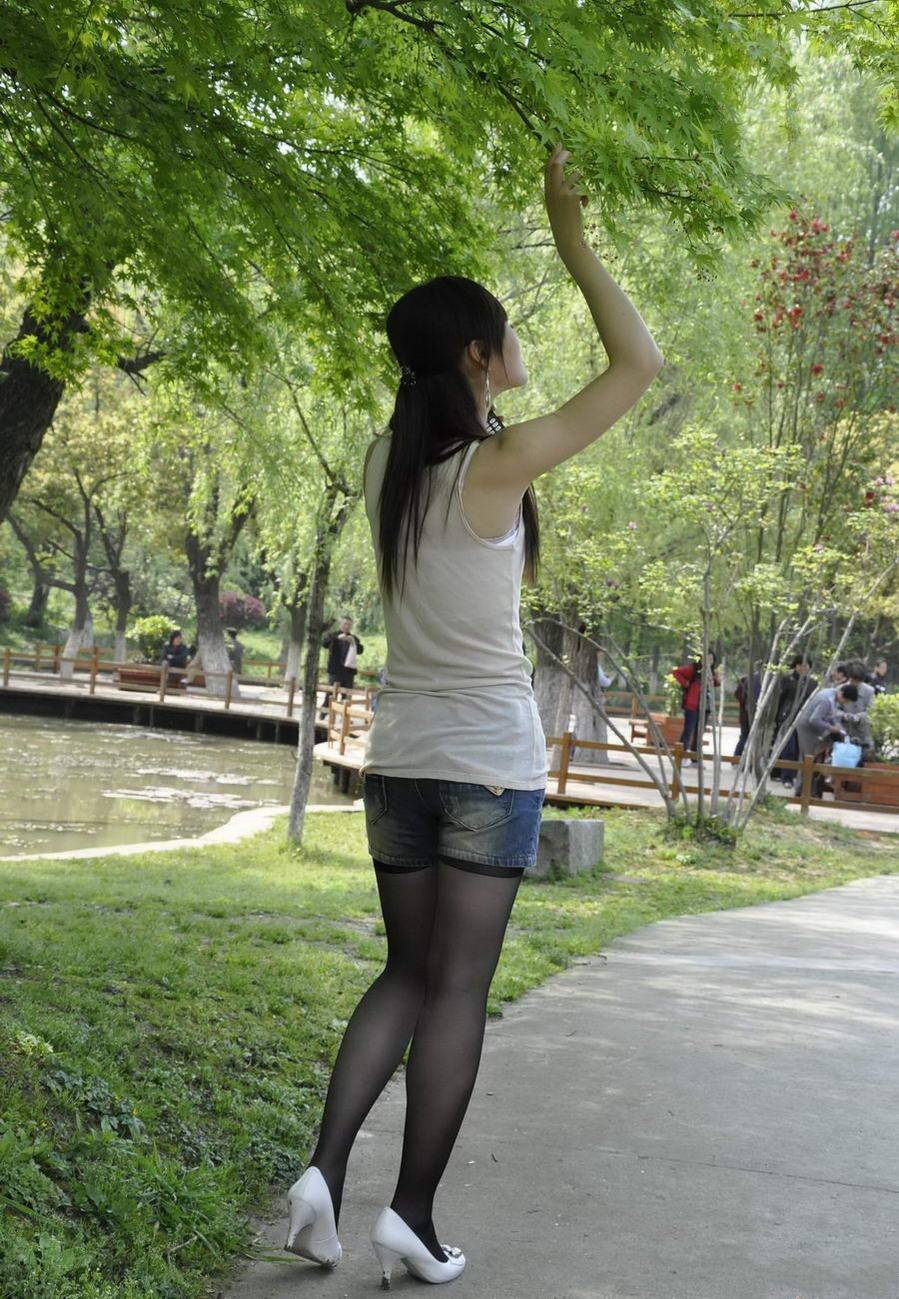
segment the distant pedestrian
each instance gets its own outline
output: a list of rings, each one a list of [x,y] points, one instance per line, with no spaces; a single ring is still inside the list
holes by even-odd
[[[744,751],[760,694],[761,686],[761,677],[759,671],[754,671],[751,677],[751,687],[749,674],[745,674],[739,678],[734,694],[739,706],[739,716],[740,734],[734,752],[734,757],[740,757]]]
[[[786,742],[779,756],[785,761],[798,761],[799,749],[796,727],[796,720],[805,703],[817,689],[819,683],[811,674],[811,662],[800,653],[791,660],[789,673],[782,676],[779,684],[775,718],[775,747],[779,744],[787,727],[789,732]],[[775,767],[771,775],[779,779],[786,785],[793,786],[795,778],[794,769],[783,767]]]
[[[829,677],[828,686],[840,686],[849,682],[849,666],[847,662],[839,662],[830,670]]]
[[[245,647],[238,637],[237,629],[229,626],[226,630],[229,640],[226,648],[234,675],[238,676],[242,673]]]
[[[889,663],[885,657],[881,657],[876,660],[869,681],[876,694],[881,694],[886,692],[888,688]]]
[[[798,717],[796,726],[800,761],[809,756],[822,761],[833,740],[847,737],[843,721],[844,709],[858,701],[858,691],[855,684],[848,682],[838,686],[826,687],[807,701]],[[820,797],[823,792],[824,780],[823,775],[816,775],[813,780],[812,791],[814,797]],[[802,770],[796,772],[794,788],[797,793],[802,789]]]
[[[337,685],[347,689],[353,689],[357,668],[358,657],[363,651],[364,647],[361,641],[352,632],[352,619],[346,615],[340,622],[338,630],[331,630],[326,633],[322,642],[329,650],[328,661],[328,680],[331,685]]]
[[[182,632],[178,630],[173,630],[163,650],[162,662],[169,667],[181,669],[186,668],[189,660],[189,651],[184,642]]]
[[[872,671],[869,678],[869,682],[877,695],[884,693],[888,690],[889,662],[885,657],[881,657],[876,660]]]
[[[849,682],[857,688],[857,699],[844,707],[844,727],[850,740],[862,747],[862,759],[870,757],[874,749],[874,741],[868,714],[868,709],[876,697],[876,691],[869,681],[869,674],[865,665],[858,660],[852,660],[846,666]]]
[[[701,744],[704,731],[707,706],[701,708],[701,699],[703,662],[700,657],[692,661],[673,669],[671,674],[682,688],[682,703],[684,718],[684,724],[681,741],[685,751],[692,751]],[[712,653],[710,673],[710,679],[714,686],[720,686],[716,657]],[[700,712],[702,712],[702,723],[700,726]]]

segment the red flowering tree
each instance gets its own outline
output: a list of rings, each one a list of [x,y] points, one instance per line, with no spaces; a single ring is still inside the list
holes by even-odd
[[[891,433],[895,428],[897,313],[899,293],[899,231],[893,232],[887,245],[875,250],[855,239],[835,237],[826,221],[792,210],[784,229],[770,231],[774,246],[768,258],[752,261],[759,274],[754,300],[747,303],[760,344],[754,373],[732,385],[735,402],[747,411],[752,441],[773,446],[795,445],[802,452],[803,473],[778,502],[768,524],[770,534],[765,551],[781,561],[796,544],[838,540],[841,516],[861,502],[869,480],[890,468]]]
[[[267,614],[263,605],[259,599],[251,595],[244,595],[231,591],[221,592],[219,600],[219,607],[223,625],[232,626],[238,629],[264,627],[267,623]]]
[[[750,263],[758,272],[754,298],[743,300],[759,343],[753,370],[733,381],[733,402],[746,420],[745,435],[754,445],[796,449],[800,471],[771,501],[749,543],[748,562],[773,564],[788,582],[792,558],[802,546],[846,546],[845,520],[862,505],[891,508],[872,491],[873,481],[887,478],[895,453],[897,370],[897,304],[899,300],[899,230],[879,249],[854,238],[834,235],[826,221],[792,210],[783,229],[771,229],[771,253]],[[749,616],[754,640],[764,639],[762,608],[754,608]]]

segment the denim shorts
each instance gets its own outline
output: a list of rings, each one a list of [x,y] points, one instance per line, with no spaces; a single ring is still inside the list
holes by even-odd
[[[363,778],[365,812],[369,851],[374,860],[396,868],[421,868],[443,861],[487,874],[499,874],[532,866],[536,861],[545,788],[525,791],[473,783],[366,773]]]

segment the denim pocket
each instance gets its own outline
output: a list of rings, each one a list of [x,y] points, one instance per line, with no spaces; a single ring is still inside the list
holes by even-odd
[[[500,794],[494,794],[485,785],[472,783],[441,781],[439,787],[440,800],[444,813],[451,822],[461,828],[474,831],[491,829],[508,820],[513,815],[515,791],[506,787]]]
[[[383,817],[388,809],[386,786],[384,776],[376,773],[366,773],[363,778],[363,796],[366,820],[369,825],[373,825]]]

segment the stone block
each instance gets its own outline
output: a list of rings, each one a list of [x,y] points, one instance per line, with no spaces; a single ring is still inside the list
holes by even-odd
[[[542,822],[539,839],[537,861],[535,866],[526,870],[526,876],[536,878],[545,878],[553,874],[573,875],[590,870],[603,859],[604,827],[602,818],[580,819],[568,819],[545,817]]]

